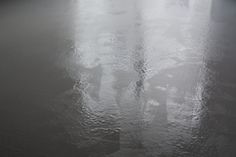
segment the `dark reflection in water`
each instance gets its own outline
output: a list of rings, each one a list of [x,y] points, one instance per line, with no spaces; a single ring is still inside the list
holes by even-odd
[[[201,156],[227,156],[231,157],[235,156],[236,135],[235,133],[236,129],[235,124],[236,120],[234,114],[236,108],[234,107],[236,90],[235,86],[236,80],[236,76],[234,71],[236,57],[234,52],[236,47],[233,45],[236,39],[235,22],[234,16],[236,15],[235,8],[236,10],[236,3],[233,1],[225,1],[213,0],[212,4],[210,29],[209,29],[206,47],[206,54],[204,59],[205,63],[205,71],[208,73],[205,77],[205,85],[202,109],[203,110],[200,123],[199,130],[197,137],[193,142],[191,149],[195,148],[196,152]]]
[[[7,157],[11,156],[16,157],[48,156],[65,157],[128,157],[133,156],[148,157],[165,156],[234,157],[236,153],[234,148],[236,144],[234,106],[235,101],[236,77],[234,70],[236,57],[234,52],[236,39],[235,20],[235,2],[218,0],[121,0],[117,1],[103,0],[96,1],[90,0],[62,1],[46,1],[26,3],[6,3],[1,5],[0,38],[0,71],[1,77],[0,88],[0,156]]]

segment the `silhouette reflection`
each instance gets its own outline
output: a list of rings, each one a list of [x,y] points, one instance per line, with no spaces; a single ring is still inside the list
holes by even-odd
[[[0,72],[1,76],[0,87],[0,156],[27,157],[41,156],[64,157],[160,157],[165,156],[198,157],[234,157],[236,141],[235,130],[235,110],[236,76],[234,72],[236,54],[234,54],[236,37],[235,22],[235,2],[219,0],[101,0],[85,0],[63,1],[51,1],[26,3],[20,2],[10,7],[2,6],[0,26]]]

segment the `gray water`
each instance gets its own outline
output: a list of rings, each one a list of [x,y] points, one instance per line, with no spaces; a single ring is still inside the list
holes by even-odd
[[[236,75],[235,71],[236,63],[236,2],[219,0],[94,0],[51,1],[14,1],[2,3],[0,7],[0,157],[7,157],[236,157]]]

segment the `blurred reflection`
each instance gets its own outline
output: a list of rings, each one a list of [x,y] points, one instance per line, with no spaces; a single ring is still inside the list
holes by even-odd
[[[183,7],[187,7],[188,9],[189,5],[189,0],[168,0],[167,3],[167,5],[168,7],[174,5],[178,5]]]
[[[121,157],[140,156],[144,157],[171,156],[215,156],[220,156],[234,157],[236,153],[234,149],[236,139],[235,132],[235,110],[236,76],[234,72],[236,54],[234,54],[236,37],[235,22],[235,2],[219,0],[104,0],[78,0],[67,2],[52,1],[44,2],[20,3],[4,9],[0,23],[0,61],[1,85],[0,112],[0,156],[43,156],[72,157],[76,156],[89,157]]]
[[[196,150],[191,153],[197,153],[201,156],[224,156],[233,157],[236,153],[234,148],[236,139],[234,132],[236,131],[234,113],[236,109],[234,106],[236,90],[235,86],[236,82],[236,75],[232,72],[235,66],[235,61],[236,57],[234,52],[236,47],[234,46],[236,41],[235,20],[236,12],[232,12],[231,8],[236,8],[235,2],[229,1],[213,0],[211,8],[211,20],[206,47],[205,62],[204,70],[206,74],[204,79],[205,85],[203,96],[202,112],[199,127],[199,131],[195,140],[193,140],[193,146]]]
[[[145,54],[144,50],[145,44],[143,38],[144,38],[143,34],[142,25],[142,18],[140,6],[141,6],[140,1],[133,1],[132,4],[133,7],[132,10],[129,10],[130,14],[132,15],[130,20],[131,22],[132,29],[129,30],[127,38],[129,39],[128,51],[131,51],[131,63],[133,67],[132,69],[135,74],[130,85],[134,86],[131,92],[129,103],[125,107],[124,103],[121,109],[124,113],[125,122],[125,126],[121,128],[125,137],[126,144],[125,145],[126,148],[139,149],[143,148],[142,142],[143,142],[142,136],[143,126],[143,111],[145,103],[144,88],[144,84],[146,72],[145,65]],[[130,89],[125,89],[128,90]]]
[[[137,25],[141,22],[136,19],[140,16],[136,13],[140,11],[136,8],[139,2],[134,1],[130,0],[130,1],[113,2],[112,6],[116,6],[112,12],[121,12],[122,9],[122,14],[117,15],[117,18],[116,16],[113,28],[116,33],[115,36],[115,43],[113,43],[113,48],[111,51],[115,58],[113,61],[112,70],[114,77],[114,81],[112,86],[115,91],[115,101],[119,108],[121,117],[120,124],[121,131],[120,138],[121,150],[116,154],[122,153],[123,150],[127,148],[138,149],[142,146],[141,142],[142,132],[142,108],[143,104],[142,99],[144,75],[145,70],[144,69],[144,54],[142,46],[144,44],[139,40],[143,38],[140,35],[140,31]],[[123,6],[128,6],[124,9]],[[118,26],[121,24],[125,26]],[[125,5],[127,3],[130,5]]]

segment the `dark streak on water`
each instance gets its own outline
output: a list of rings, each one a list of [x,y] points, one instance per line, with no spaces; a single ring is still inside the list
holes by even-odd
[[[1,3],[0,12],[0,147],[0,157],[154,157],[178,157],[236,157],[236,115],[236,75],[234,71],[236,62],[235,44],[236,38],[236,5],[234,1],[212,0],[112,0],[81,0],[66,2],[62,0],[57,2],[51,1],[30,1]]]

